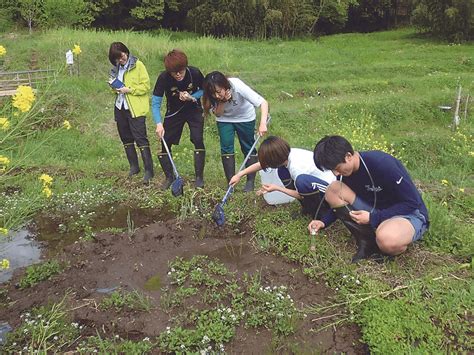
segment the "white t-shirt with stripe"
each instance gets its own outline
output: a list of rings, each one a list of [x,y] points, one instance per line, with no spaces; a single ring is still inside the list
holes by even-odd
[[[291,148],[289,154],[287,168],[293,181],[295,181],[298,176],[302,174],[306,174],[314,176],[320,179],[325,181],[329,184],[336,180],[335,175],[330,171],[322,171],[317,168],[314,162],[313,157],[313,152],[304,149],[296,148]]]

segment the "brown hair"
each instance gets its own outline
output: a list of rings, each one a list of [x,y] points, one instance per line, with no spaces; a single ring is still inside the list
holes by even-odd
[[[290,146],[286,141],[279,137],[274,136],[270,136],[262,142],[258,151],[258,159],[262,168],[262,169],[273,168],[277,168],[287,161],[290,151]]]
[[[186,54],[182,51],[178,49],[172,49],[164,58],[164,65],[167,72],[177,72],[187,67],[188,65],[188,60]]]
[[[110,45],[109,52],[109,61],[110,61],[112,65],[116,66],[117,65],[117,61],[121,58],[122,54],[122,53],[126,53],[128,57],[130,53],[128,48],[121,42],[114,42]]]
[[[212,105],[215,104],[216,99],[212,96],[216,93],[216,87],[222,88],[228,90],[232,87],[227,77],[222,73],[218,71],[214,71],[206,75],[203,82],[203,95],[202,97],[203,107],[205,115],[209,115],[209,111]]]

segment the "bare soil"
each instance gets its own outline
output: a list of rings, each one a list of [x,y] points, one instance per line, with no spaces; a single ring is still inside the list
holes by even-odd
[[[6,308],[0,309],[0,320],[8,322],[15,329],[20,323],[20,315],[31,308],[60,300],[70,290],[68,307],[73,321],[85,325],[84,336],[101,334],[104,338],[119,334],[122,338],[140,340],[146,337],[152,338],[158,335],[171,325],[170,318],[174,315],[165,313],[160,306],[160,298],[164,287],[171,286],[167,277],[168,263],[177,257],[190,258],[194,255],[206,255],[219,260],[238,277],[245,273],[250,274],[260,272],[263,286],[285,285],[298,308],[317,303],[325,303],[334,293],[322,283],[314,283],[301,273],[299,265],[287,262],[280,257],[257,252],[251,244],[251,233],[247,231],[235,231],[196,221],[178,224],[175,218],[161,222],[156,222],[140,228],[130,237],[128,233],[98,233],[93,241],[77,243],[64,247],[60,259],[68,262],[69,267],[62,273],[29,289],[21,290],[14,287],[25,270],[17,270],[9,283],[5,285],[10,302]],[[256,354],[280,352],[316,353],[367,353],[367,347],[359,341],[361,337],[359,328],[353,324],[331,327],[318,332],[310,331],[327,325],[330,319],[315,321],[316,316],[308,315],[299,325],[295,334],[286,338],[283,346],[276,348],[272,341],[272,333],[266,329],[252,329],[238,328],[233,341],[225,345],[226,352]],[[118,287],[127,290],[137,290],[152,298],[155,307],[149,312],[125,311],[120,312],[99,310],[97,306],[105,295],[97,290]],[[144,284],[151,276],[158,276],[161,283],[159,290],[146,291]]]

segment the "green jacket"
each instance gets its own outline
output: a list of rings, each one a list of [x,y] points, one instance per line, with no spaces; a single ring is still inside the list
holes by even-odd
[[[129,69],[125,72],[123,81],[126,87],[131,89],[130,93],[124,94],[131,114],[133,118],[144,116],[148,114],[150,105],[149,101],[150,81],[145,65],[137,58],[130,54],[129,58],[130,62]],[[116,78],[118,73],[118,68],[116,67],[111,70],[111,75]]]

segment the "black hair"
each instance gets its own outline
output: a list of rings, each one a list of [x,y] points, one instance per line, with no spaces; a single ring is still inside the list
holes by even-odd
[[[112,65],[116,66],[117,65],[117,61],[121,58],[122,54],[122,53],[126,53],[128,57],[130,53],[130,52],[128,48],[121,42],[114,42],[110,45],[109,52],[109,61],[110,61]]]
[[[209,112],[209,110],[216,100],[213,96],[216,91],[216,87],[218,87],[225,90],[229,90],[231,88],[231,84],[227,77],[222,73],[218,71],[214,71],[206,75],[203,82],[203,103],[204,113],[207,115]]]
[[[326,136],[321,139],[316,145],[314,149],[314,154],[313,156],[314,162],[318,169],[323,170],[334,170],[338,164],[345,162],[345,158],[348,153],[355,154],[352,146],[348,140],[341,136],[334,135],[332,136]]]

